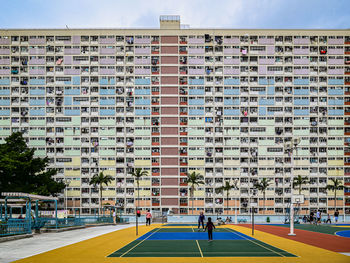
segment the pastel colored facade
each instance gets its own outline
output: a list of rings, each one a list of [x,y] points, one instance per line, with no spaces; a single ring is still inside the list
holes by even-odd
[[[229,202],[229,213],[249,214],[249,202],[257,203],[262,214],[262,194],[254,190],[253,183],[263,177],[271,178],[271,184],[266,193],[266,215],[281,215],[285,213],[292,194],[291,175],[307,176],[311,181],[301,189],[306,201],[302,208],[302,215],[318,208],[332,213],[334,205],[333,193],[325,188],[330,178],[340,178],[345,185],[350,185],[350,30],[271,30],[181,29],[178,21],[161,21],[161,29],[114,29],[0,30],[0,134],[1,142],[14,131],[22,131],[30,147],[35,148],[37,156],[50,158],[50,165],[58,169],[57,180],[71,181],[66,191],[69,209],[79,209],[81,213],[88,214],[98,207],[99,199],[98,189],[89,186],[89,179],[100,170],[112,176],[115,180],[103,190],[103,202],[115,205],[128,214],[133,214],[135,207],[136,188],[130,172],[137,166],[150,174],[139,183],[142,210],[151,209],[155,212],[171,210],[176,214],[191,214],[192,201],[185,180],[187,172],[197,171],[204,176],[205,185],[198,186],[194,194],[195,214],[202,210],[208,214],[227,213],[225,195],[214,191],[227,180],[238,180],[238,190],[232,190]],[[341,213],[350,214],[350,190],[337,191],[337,207]],[[284,144],[295,136],[302,140],[293,155],[294,167]]]

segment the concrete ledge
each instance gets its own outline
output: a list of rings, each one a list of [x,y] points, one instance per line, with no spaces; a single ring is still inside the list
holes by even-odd
[[[98,224],[85,224],[86,227],[92,227],[101,226],[105,226],[114,225],[114,223],[102,223],[100,224],[96,223]]]
[[[74,227],[69,227],[54,229],[56,228],[44,228],[40,230],[40,233],[56,233],[61,232],[74,230],[81,229],[85,228],[85,226],[76,226]]]
[[[25,234],[21,235],[16,235],[8,236],[0,237],[0,243],[10,241],[21,239],[33,237],[35,235],[33,234]]]

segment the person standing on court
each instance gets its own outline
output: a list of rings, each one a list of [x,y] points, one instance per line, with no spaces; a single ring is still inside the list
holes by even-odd
[[[213,240],[213,229],[215,229],[215,226],[211,220],[211,217],[209,217],[208,220],[207,225],[206,223],[205,232],[208,228],[208,240],[209,242]]]
[[[151,224],[151,223],[152,213],[151,215],[150,210],[148,210],[146,214],[146,226]]]
[[[202,227],[204,231],[204,223],[205,217],[203,213],[204,212],[200,212],[200,214],[198,220],[198,231],[200,231],[200,226],[202,223]]]
[[[338,222],[339,211],[337,209],[334,213],[335,224],[336,223]]]

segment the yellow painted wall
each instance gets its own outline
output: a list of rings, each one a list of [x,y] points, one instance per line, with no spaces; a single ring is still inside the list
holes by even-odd
[[[328,163],[329,166],[342,166],[344,165],[344,161],[342,160],[329,160]]]
[[[115,160],[100,160],[99,165],[102,166],[115,166],[116,164]]]
[[[151,160],[135,160],[134,162],[135,166],[151,166]]]
[[[67,197],[80,197],[80,191],[78,190],[71,190],[67,191]]]
[[[114,190],[105,190],[103,191],[102,192],[102,196],[105,197],[115,197],[116,193]]]
[[[344,170],[328,170],[327,175],[330,176],[344,176]]]
[[[188,165],[191,166],[204,166],[205,164],[205,160],[188,160]]]
[[[80,170],[65,170],[64,173],[65,176],[70,176],[79,177],[81,173]]]
[[[205,197],[205,191],[203,190],[204,191],[200,190],[202,191],[196,190],[194,192],[194,197]]]
[[[80,166],[81,162],[81,158],[79,157],[72,157],[72,161],[70,162],[65,162],[64,165],[67,166]]]

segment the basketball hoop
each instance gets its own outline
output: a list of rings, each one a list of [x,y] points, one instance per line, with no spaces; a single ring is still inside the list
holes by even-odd
[[[304,195],[292,195],[292,203],[295,204],[303,204],[305,200],[304,199]]]

